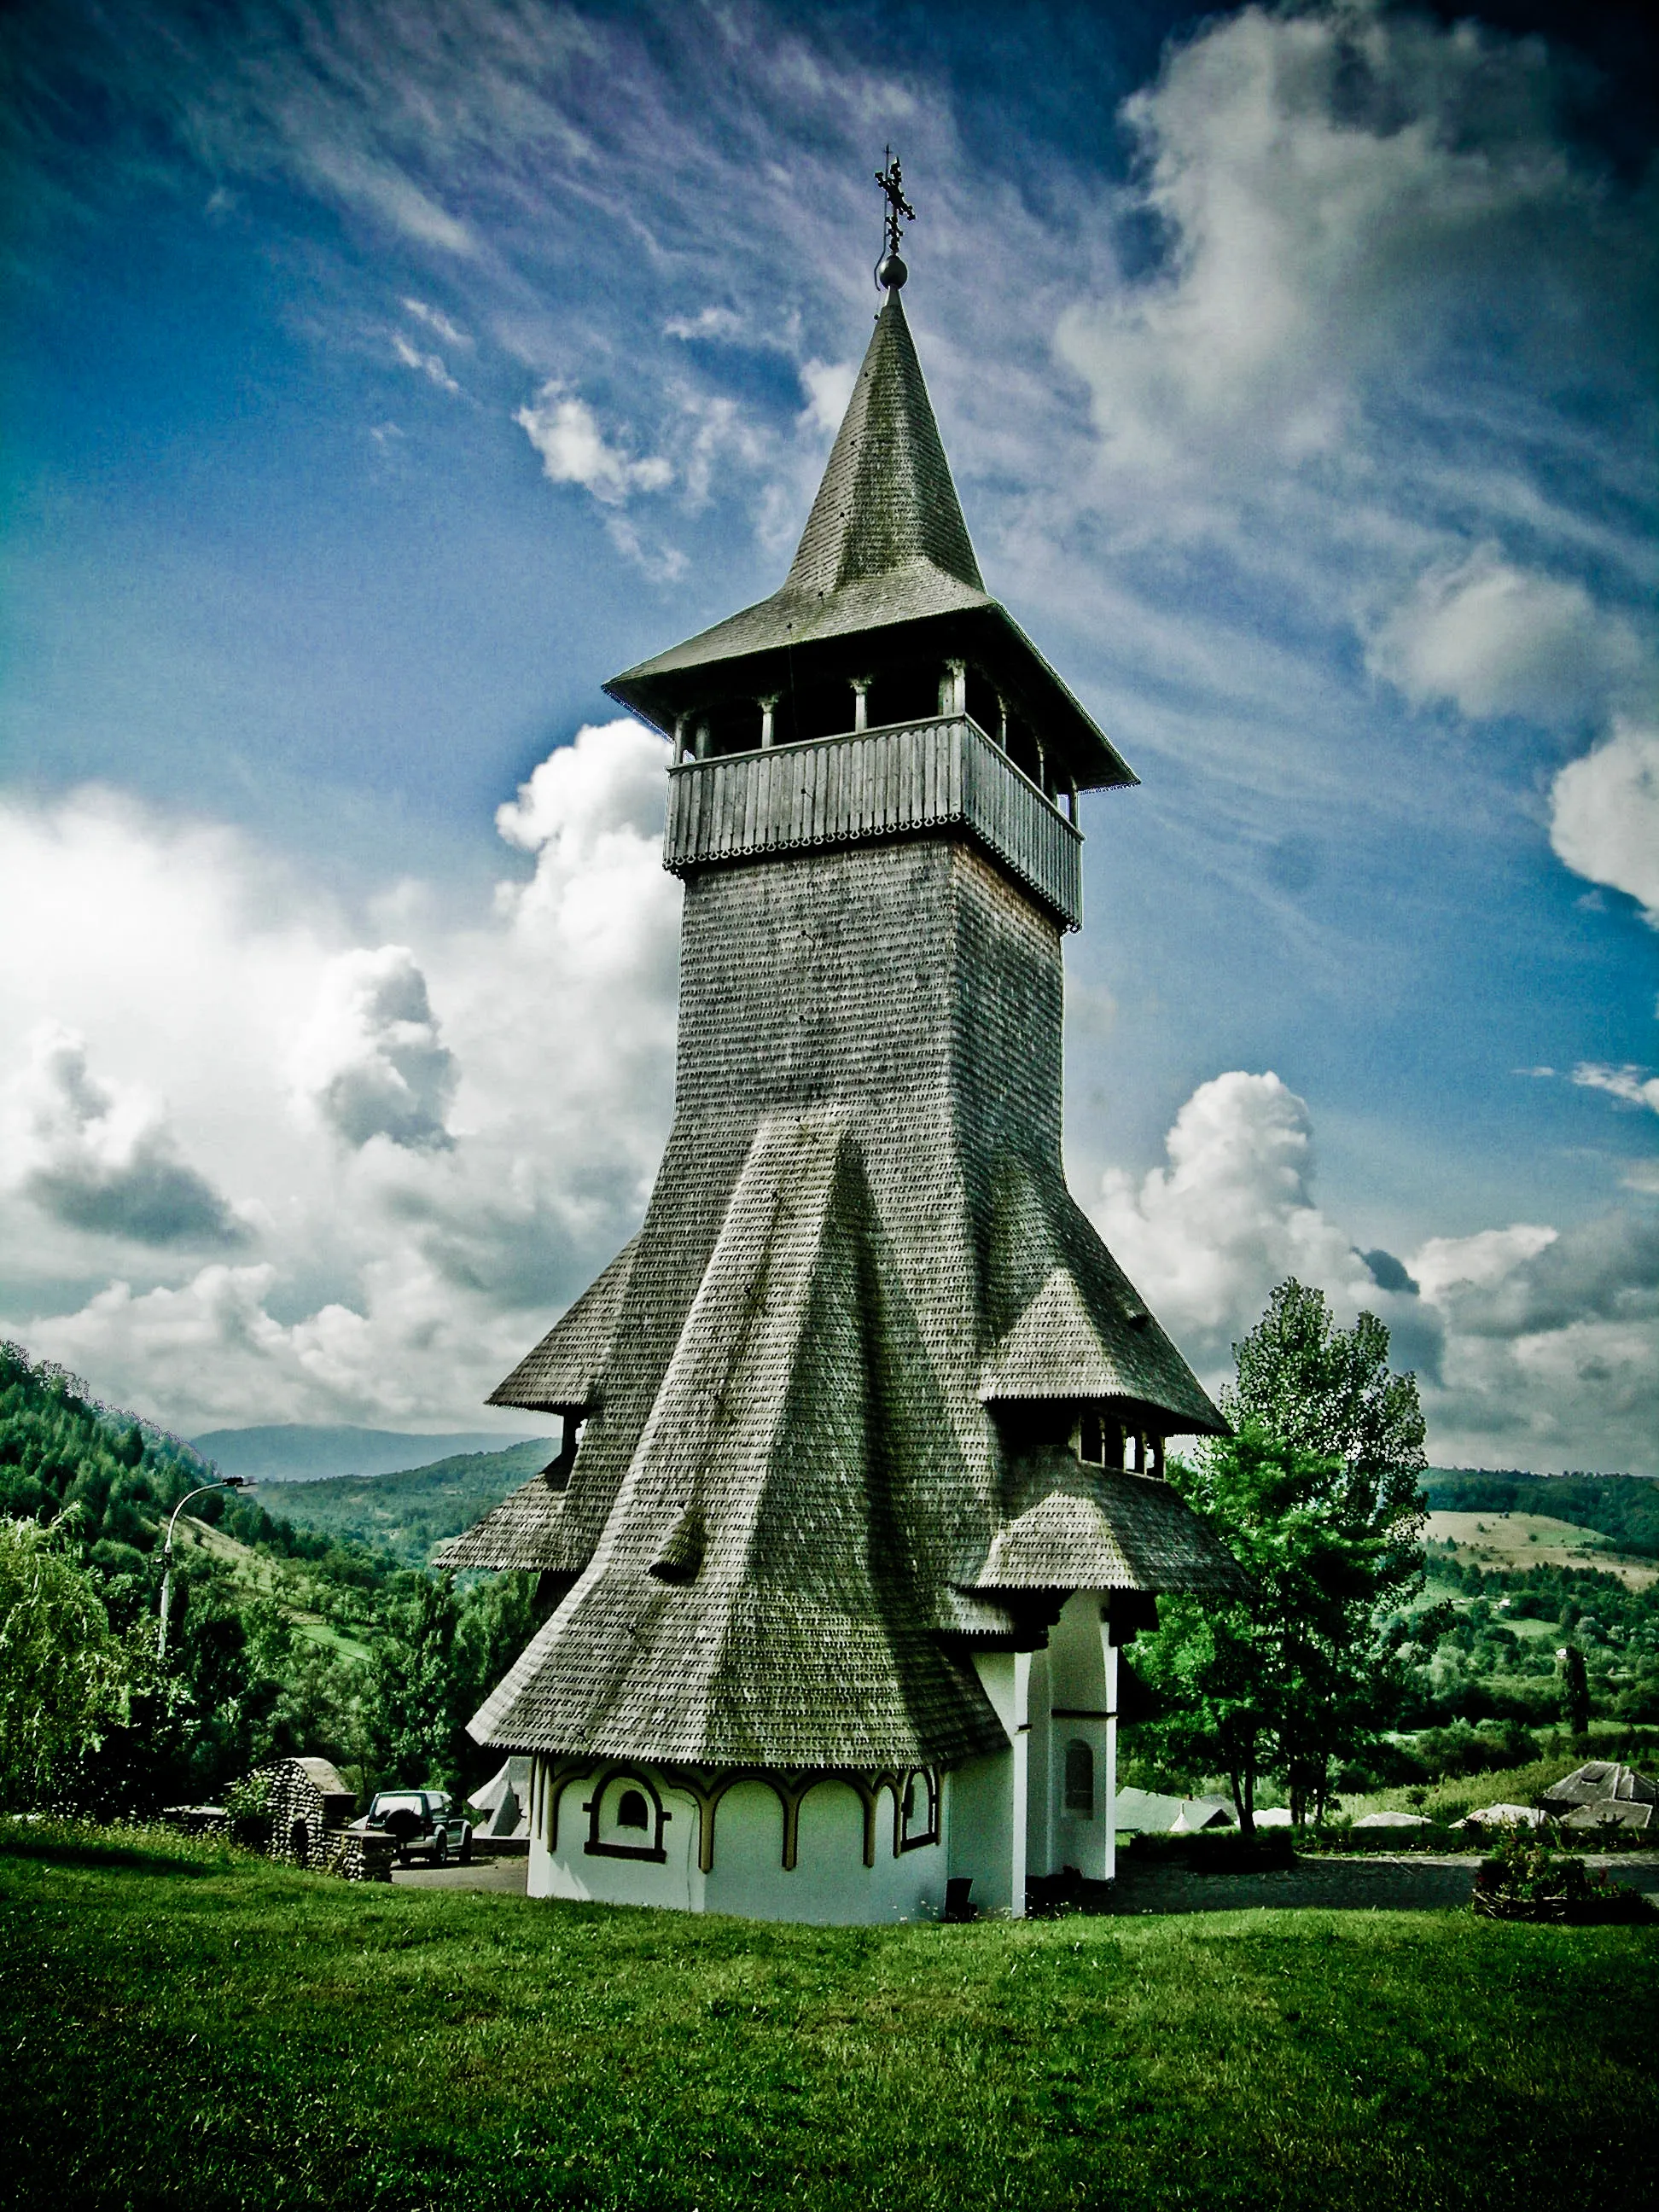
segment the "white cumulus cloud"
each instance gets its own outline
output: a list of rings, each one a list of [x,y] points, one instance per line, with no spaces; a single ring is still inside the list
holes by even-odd
[[[1124,460],[1164,465],[1224,437],[1235,464],[1330,452],[1351,424],[1368,385],[1409,377],[1428,343],[1468,314],[1471,276],[1508,267],[1517,298],[1576,248],[1581,264],[1595,234],[1596,190],[1576,174],[1554,136],[1554,83],[1542,45],[1505,40],[1465,21],[1449,34],[1424,19],[1352,4],[1280,11],[1248,6],[1170,51],[1158,80],[1125,104],[1124,118],[1139,139],[1145,169],[1141,205],[1170,243],[1161,274],[1069,312],[1059,328],[1061,354],[1089,383],[1100,428]]]
[[[1644,1212],[1621,1212],[1567,1230],[1524,1222],[1458,1237],[1431,1237],[1402,1256],[1356,1250],[1352,1238],[1315,1203],[1311,1184],[1313,1133],[1308,1106],[1276,1077],[1232,1071],[1200,1085],[1181,1109],[1165,1142],[1170,1163],[1139,1181],[1109,1172],[1097,1217],[1103,1234],[1161,1320],[1213,1388],[1229,1376],[1228,1349],[1258,1320],[1272,1286],[1289,1274],[1326,1291],[1340,1320],[1370,1309],[1389,1327],[1394,1364],[1416,1371],[1430,1430],[1429,1451],[1443,1464],[1608,1467],[1659,1473],[1659,1224]]]
[[[487,1392],[637,1226],[665,1133],[672,1099],[679,885],[659,865],[666,744],[628,720],[557,747],[501,813],[516,866],[482,911],[439,918],[419,884],[386,900],[389,943],[368,941],[327,895],[269,862],[247,840],[85,793],[46,808],[0,800],[0,934],[28,956],[0,967],[0,1101],[8,1115],[7,1165],[56,1176],[51,1212],[10,1174],[0,1182],[0,1329],[89,1375],[101,1393],[183,1429],[226,1421],[347,1419],[403,1425],[470,1424]],[[202,1246],[258,1224],[258,1264],[204,1267]],[[43,1046],[37,1033],[54,1014],[88,1041]],[[190,1221],[203,1234],[144,1244],[138,1232]],[[131,919],[120,932],[88,919],[114,910]],[[169,1132],[189,1131],[187,1158]]]
[[[1471,718],[1517,714],[1546,724],[1601,715],[1608,699],[1641,665],[1641,649],[1627,623],[1599,609],[1577,581],[1526,571],[1505,561],[1488,546],[1457,565],[1426,574],[1374,638],[1367,659],[1374,672],[1396,684],[1416,704],[1444,697]]]
[[[605,505],[622,505],[635,492],[661,490],[673,479],[672,465],[660,456],[634,459],[622,447],[607,440],[590,404],[554,380],[544,386],[534,402],[518,410],[514,417],[542,459],[544,473],[551,483],[578,484]]]
[[[1551,795],[1550,840],[1557,854],[1573,872],[1627,894],[1641,903],[1649,925],[1659,929],[1659,728],[1622,719],[1615,721],[1612,735],[1589,754],[1562,769],[1555,777]]]
[[[430,1006],[425,978],[409,947],[390,944],[374,950],[358,949],[338,957],[327,969],[313,1018],[299,1042],[295,1057],[295,1085],[336,1133],[349,1145],[360,1147],[378,1136],[412,1149],[447,1148],[453,1141],[444,1121],[458,1080],[454,1055],[442,1044]]]
[[[1232,1071],[1201,1085],[1182,1108],[1166,1140],[1169,1166],[1152,1169],[1138,1184],[1120,1170],[1106,1173],[1098,1220],[1108,1243],[1166,1326],[1208,1364],[1257,1317],[1275,1283],[1291,1274],[1348,1301],[1372,1285],[1372,1277],[1346,1237],[1312,1199],[1313,1132],[1307,1105],[1274,1074]]]

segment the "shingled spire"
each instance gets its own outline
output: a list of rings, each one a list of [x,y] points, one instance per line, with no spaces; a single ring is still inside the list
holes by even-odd
[[[889,290],[782,592],[821,601],[849,584],[891,574],[915,562],[925,562],[977,594],[984,588],[897,289]]]
[[[611,680],[605,690],[664,732],[719,720],[732,699],[778,701],[777,726],[805,736],[826,733],[793,702],[816,688],[865,677],[899,660],[959,661],[979,671],[1009,715],[1042,734],[1056,784],[1087,789],[1132,784],[1137,780],[1114,746],[1005,609],[986,592],[900,295],[905,265],[891,250],[877,272],[886,295],[788,574],[773,595]],[[747,734],[740,720],[734,734],[714,738],[716,752],[770,741]]]

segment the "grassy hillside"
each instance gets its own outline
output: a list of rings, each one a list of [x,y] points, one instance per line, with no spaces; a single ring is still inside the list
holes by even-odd
[[[408,1565],[425,1565],[434,1544],[466,1528],[549,1462],[557,1445],[544,1437],[499,1451],[461,1455],[397,1473],[307,1482],[267,1500],[292,1525],[388,1553]]]
[[[1642,1589],[1659,1581],[1659,1559],[1621,1550],[1613,1538],[1587,1526],[1534,1512],[1488,1510],[1431,1511],[1426,1533],[1430,1542],[1449,1545],[1461,1565],[1475,1565],[1486,1571],[1511,1571],[1532,1565],[1552,1565],[1612,1573],[1631,1589]]]
[[[1659,1480],[1632,1475],[1541,1477],[1521,1473],[1491,1474],[1479,1471],[1431,1468],[1424,1474],[1422,1487],[1431,1510],[1474,1514],[1486,1518],[1502,1513],[1534,1515],[1600,1532],[1624,1553],[1659,1560]]]
[[[970,2212],[975,2207],[1327,2212],[1449,2212],[1518,2201],[1568,2212],[1632,2212],[1649,2201],[1659,2106],[1650,2038],[1659,1928],[1504,1927],[1462,1913],[1257,1912],[871,1930],[808,1929],[416,1889],[357,1887],[166,1839],[0,1828],[0,2025],[7,2042],[15,2203],[64,2212],[174,2200],[207,2208],[630,2208],[703,2212],[778,2203],[855,2212]]]
[[[175,1529],[175,1553],[180,1574],[186,1577],[197,1556],[214,1562],[240,1598],[269,1601],[301,1642],[356,1662],[368,1658],[374,1628],[373,1589],[345,1589],[322,1586],[313,1566],[246,1544],[221,1527],[202,1522],[188,1513],[180,1516]]]

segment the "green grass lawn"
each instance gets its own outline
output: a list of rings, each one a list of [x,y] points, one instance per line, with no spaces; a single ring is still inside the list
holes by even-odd
[[[328,1881],[198,1844],[0,1824],[0,1999],[6,2042],[7,2175],[27,2206],[468,2207],[928,2207],[1026,2206],[1409,2208],[1533,2203],[1606,2212],[1650,2203],[1659,2117],[1659,1928],[1507,1928],[1455,1914],[1266,1913],[822,1931]]]

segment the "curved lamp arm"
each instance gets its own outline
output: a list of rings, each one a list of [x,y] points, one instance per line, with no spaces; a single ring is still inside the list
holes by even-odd
[[[164,1657],[170,1607],[174,1526],[185,1506],[196,1497],[220,1489],[238,1490],[250,1486],[247,1477],[232,1475],[216,1477],[213,1482],[197,1487],[179,1500],[168,1520],[164,1547],[163,1576],[156,1650],[158,1659]]]

